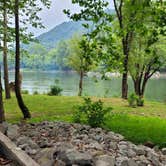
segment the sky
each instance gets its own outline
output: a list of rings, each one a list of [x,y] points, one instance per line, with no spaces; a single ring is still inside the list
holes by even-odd
[[[69,18],[63,13],[63,9],[69,9],[73,12],[79,12],[80,8],[78,5],[75,5],[71,3],[71,0],[51,0],[52,2],[51,7],[52,8],[48,9],[44,7],[42,11],[39,14],[40,18],[41,17],[43,24],[46,28],[44,29],[35,29],[30,27],[29,30],[29,31],[33,32],[35,36],[37,36],[43,33],[48,31],[53,28],[57,25],[62,23],[66,21],[69,21]],[[113,5],[112,0],[108,0],[110,3],[110,8],[113,8]],[[40,2],[38,5],[41,6]]]

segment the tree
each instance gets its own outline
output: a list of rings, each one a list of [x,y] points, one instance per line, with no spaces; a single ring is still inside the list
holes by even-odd
[[[15,65],[15,91],[18,104],[23,114],[24,118],[24,119],[31,118],[31,115],[28,109],[24,103],[21,93],[20,80],[20,39],[22,36],[22,40],[26,42],[29,38],[21,33],[19,33],[23,30],[26,30],[26,28],[20,29],[20,18],[19,20],[21,14],[22,15],[28,16],[25,19],[21,20],[22,23],[26,23],[25,21],[29,22],[33,27],[43,27],[43,26],[40,21],[41,19],[38,17],[37,12],[41,11],[42,9],[38,7],[37,7],[36,3],[38,3],[38,0],[24,1],[15,0],[14,3],[14,7],[15,25]],[[45,5],[49,7],[50,3],[50,1],[42,0],[41,2]]]
[[[3,20],[2,21],[2,30],[3,34],[2,32],[3,47],[2,45],[3,51],[3,61],[4,77],[5,93],[6,99],[7,99],[11,98],[9,86],[8,70],[7,54],[8,50],[7,46],[7,42],[9,38],[8,35],[9,34],[8,31],[8,23],[7,19],[8,21],[7,15],[8,9],[8,5],[9,5],[7,1],[3,0],[1,3],[2,15]]]
[[[94,44],[87,40],[88,39],[84,36],[80,36],[77,35],[73,36],[71,40],[69,40],[68,44],[69,54],[67,58],[67,64],[72,68],[78,73],[80,77],[79,84],[79,89],[78,96],[80,96],[82,95],[83,87],[83,78],[86,73],[95,67],[95,63],[92,58],[94,53],[94,48],[93,50]]]
[[[165,47],[166,41],[166,22],[163,20],[166,18],[162,17],[166,14],[166,11],[160,3],[156,2],[151,2],[150,4],[145,7],[147,8],[142,7],[142,11],[140,15],[141,16],[136,18],[139,25],[141,21],[141,24],[143,28],[138,28],[135,32],[133,38],[133,42],[131,46],[131,50],[130,54],[129,65],[130,74],[133,80],[134,84],[135,93],[141,98],[144,96],[145,88],[147,83],[150,78],[166,64],[166,55],[165,57],[166,51]]]
[[[1,76],[1,65],[0,67],[0,123],[4,122],[5,120],[4,108],[3,104],[3,100],[2,89]]]
[[[37,69],[41,68],[39,69],[45,69],[45,63],[47,55],[47,51],[45,47],[39,43],[35,43],[31,44],[28,50],[28,56],[26,56],[26,59],[25,59],[28,66],[28,67]]]
[[[112,33],[117,33],[118,35],[121,39],[123,54],[123,66],[122,87],[122,98],[127,98],[128,89],[128,85],[127,81],[128,77],[128,62],[130,49],[130,45],[132,42],[132,38],[134,30],[134,21],[136,16],[139,10],[135,10],[135,8],[137,4],[134,0],[130,1],[124,0],[113,0],[114,4],[116,13],[115,21],[116,19],[119,23],[119,24],[118,28],[113,32],[112,30]],[[95,1],[93,0],[84,1],[80,0],[71,1],[75,4],[75,3],[79,4],[83,8],[80,13],[75,13],[77,14],[70,15],[70,11],[65,11],[70,17],[72,19],[78,21],[76,20],[81,20],[92,21],[94,24],[94,30],[91,31],[89,35],[92,38],[96,37],[100,32],[104,30],[106,33],[106,30],[111,29],[112,25],[112,21],[114,20],[113,13],[106,10],[105,9],[108,5],[108,3],[102,0]],[[84,26],[89,28],[89,27],[86,23]],[[112,45],[112,42],[108,44]],[[111,55],[109,56],[113,56],[115,55]],[[107,28],[104,27],[107,26]]]
[[[63,40],[64,41],[60,41],[57,45],[56,48],[56,52],[54,56],[55,56],[56,63],[58,66],[60,70],[67,70],[69,69],[67,65],[66,66],[66,61],[67,57],[69,54],[68,49],[68,45],[67,41]]]
[[[149,46],[148,44],[149,44],[143,37],[139,37],[139,40],[136,40],[133,47],[131,52],[133,53],[133,54],[130,59],[129,67],[131,76],[133,80],[134,84],[135,93],[141,98],[143,98],[147,82],[152,76],[164,66],[166,62],[166,55],[165,57],[166,51],[165,46],[166,42],[166,38],[162,38]]]
[[[16,48],[15,57],[15,90],[17,101],[22,112],[24,116],[24,119],[31,118],[31,115],[28,109],[24,103],[21,93],[20,80],[20,35],[19,18],[19,0],[15,0],[15,39],[16,45],[15,50]]]

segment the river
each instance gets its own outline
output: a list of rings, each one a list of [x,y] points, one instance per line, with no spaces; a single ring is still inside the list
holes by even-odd
[[[38,91],[40,93],[47,93],[49,90],[50,86],[56,84],[62,88],[63,90],[62,95],[69,96],[73,96],[77,95],[78,91],[78,87],[79,77],[76,72],[41,72],[38,71],[34,72],[23,72],[23,78],[22,89],[24,90],[28,90],[31,95],[34,91]],[[102,80],[98,78],[94,77],[86,77],[88,76],[84,77],[83,95],[86,96],[94,96],[103,97],[120,96],[121,92],[121,78],[119,77],[113,77],[109,80]],[[150,79],[147,85],[146,91],[145,94],[145,98],[149,100],[166,101],[166,77],[161,77],[157,78],[154,78]],[[129,79],[129,91],[131,92],[133,91],[133,87],[131,79]],[[9,74],[10,78],[10,82],[14,80],[14,72],[10,72]]]

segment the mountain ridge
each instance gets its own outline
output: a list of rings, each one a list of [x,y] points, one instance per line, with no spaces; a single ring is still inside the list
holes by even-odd
[[[52,48],[56,46],[56,45],[59,41],[64,40],[70,39],[73,35],[75,33],[81,33],[85,32],[85,28],[82,25],[83,21],[73,22],[75,21],[67,21],[69,22],[64,22],[56,26],[47,32],[44,33],[40,35],[36,38],[40,43],[48,48]]]

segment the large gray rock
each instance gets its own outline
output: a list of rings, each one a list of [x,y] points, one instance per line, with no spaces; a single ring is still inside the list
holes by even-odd
[[[60,160],[66,163],[66,165],[71,165],[75,164],[81,166],[87,166],[85,165],[89,166],[93,165],[93,160],[91,155],[87,153],[82,153],[74,149],[67,149],[64,151],[60,151],[56,152],[56,159],[59,160]]]
[[[128,166],[128,160],[130,160],[126,157],[119,157],[117,158],[116,159],[116,166]]]
[[[39,146],[33,141],[32,140],[32,139],[26,136],[22,136],[18,138],[16,142],[17,145],[23,149],[25,146],[26,145],[27,145],[32,149],[39,149]]]
[[[1,133],[6,134],[8,127],[8,123],[6,122],[4,122],[0,124],[0,132],[3,132]]]
[[[166,155],[166,148],[163,148],[162,150],[162,154],[165,155]]]
[[[12,140],[17,139],[19,135],[19,127],[16,125],[9,125],[8,128],[7,132],[7,136]]]
[[[38,153],[37,154],[35,157],[35,159],[40,165],[41,166],[53,166],[55,162],[54,157],[53,156],[55,152],[55,148],[47,148],[43,149]]]
[[[99,156],[95,158],[95,166],[114,166],[115,164],[115,158],[111,156],[105,155],[101,155],[103,156]]]
[[[146,152],[145,151],[143,147],[144,146],[140,147],[135,147],[134,150],[135,151],[137,155],[145,155]]]
[[[138,165],[133,159],[129,159],[128,162],[128,166],[138,166]]]

